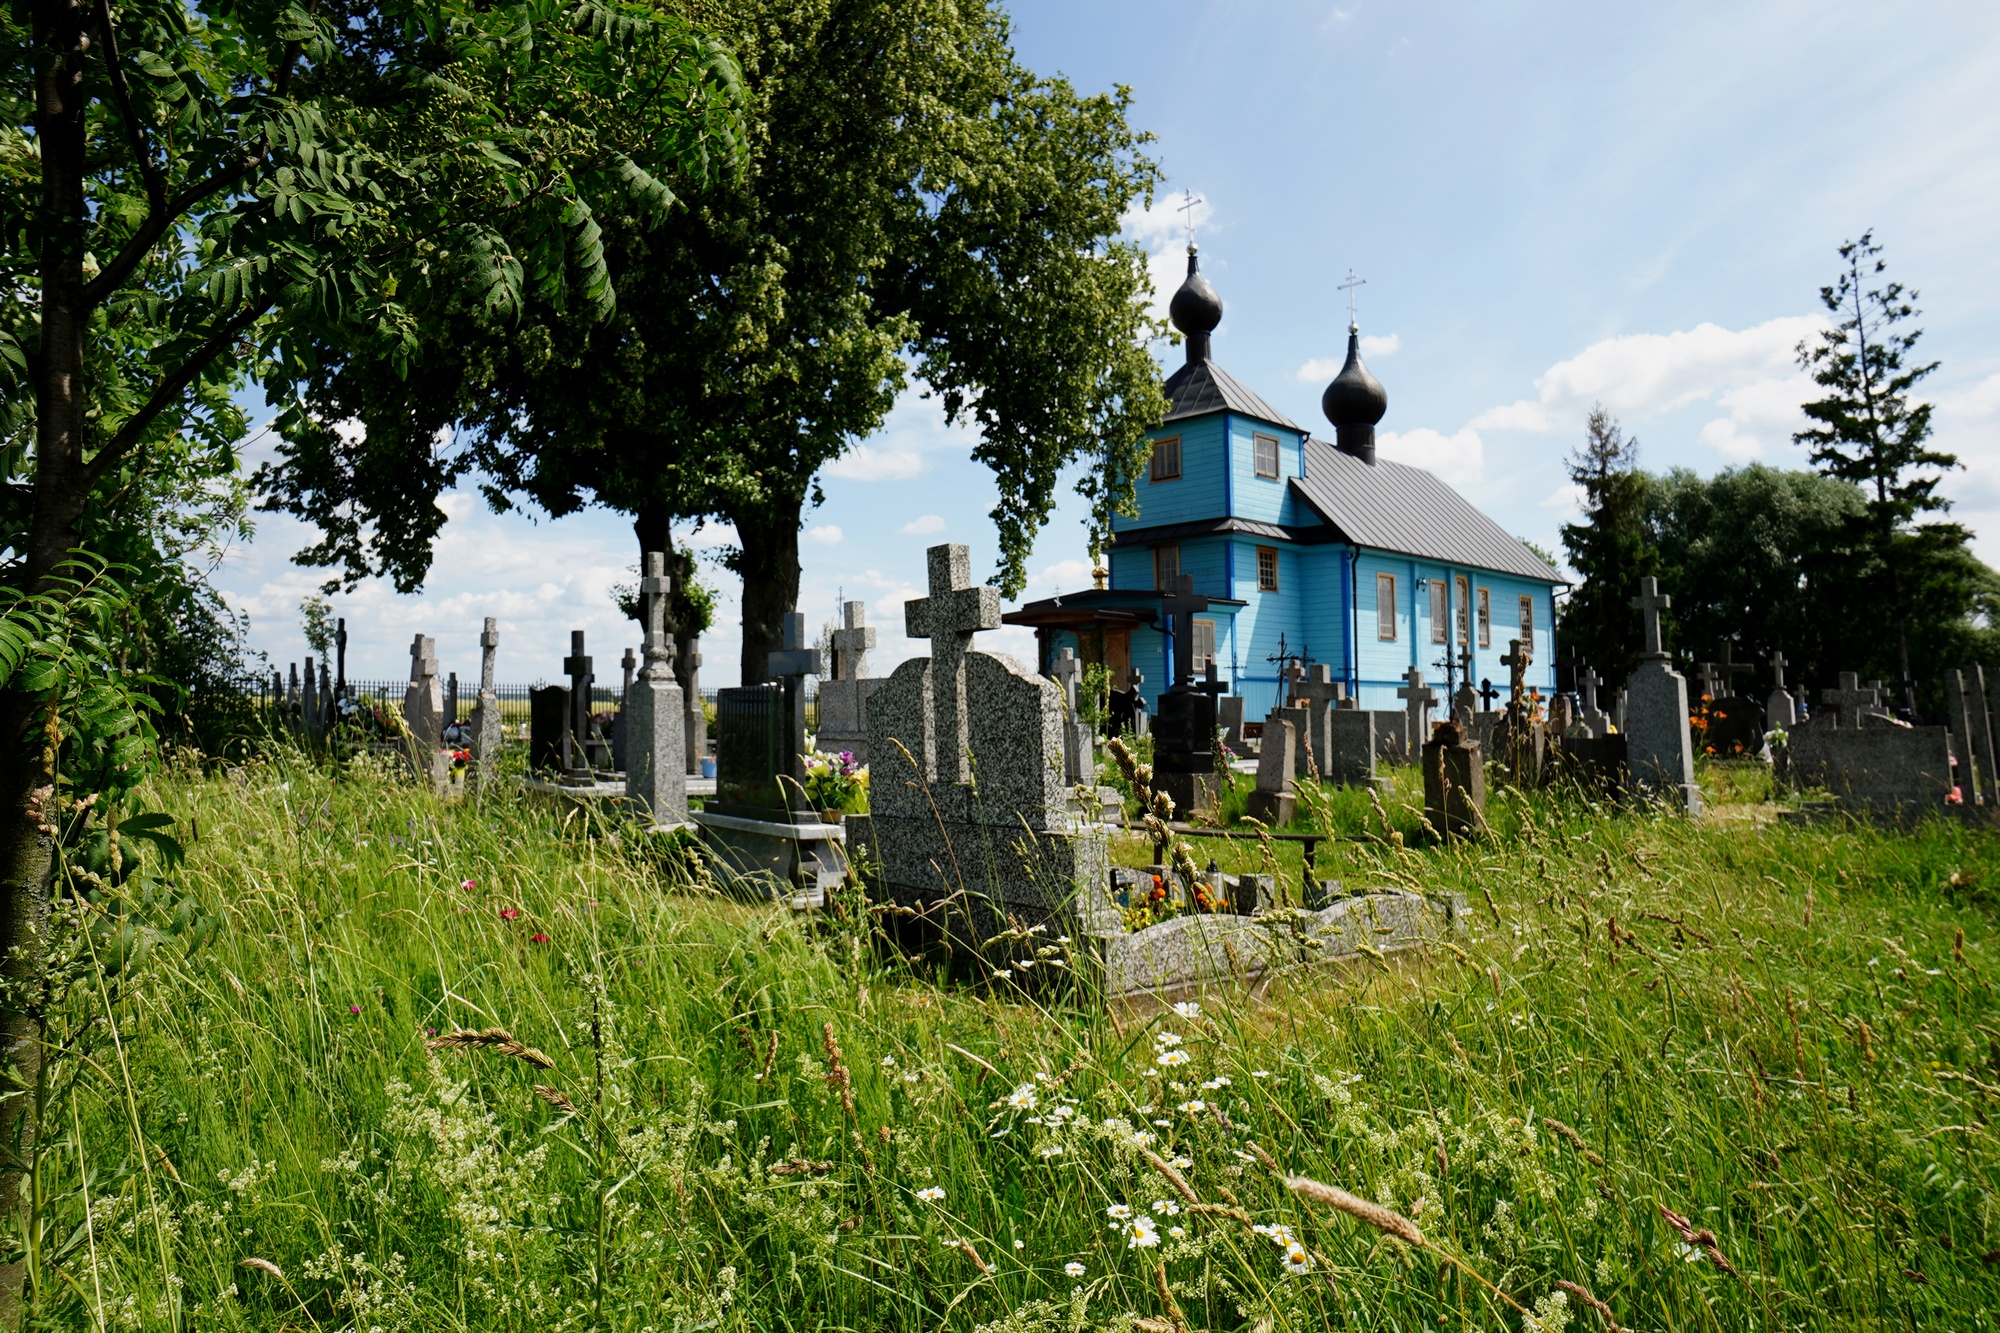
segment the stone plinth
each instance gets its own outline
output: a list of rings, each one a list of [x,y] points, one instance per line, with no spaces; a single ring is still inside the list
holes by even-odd
[[[1296,710],[1278,709],[1269,713],[1262,730],[1255,787],[1249,797],[1248,814],[1266,825],[1276,827],[1290,822],[1297,812],[1294,785],[1296,771],[1297,731],[1293,720]]]
[[[1199,813],[1212,815],[1218,800],[1220,781],[1215,769],[1214,742],[1216,726],[1215,698],[1197,691],[1175,689],[1160,695],[1158,716],[1154,724],[1154,789],[1165,792],[1173,801],[1176,818],[1185,819]]]
[[[1789,778],[1796,786],[1825,788],[1843,808],[1905,820],[1932,811],[1944,811],[1952,787],[1948,728],[1939,727],[1873,726],[1847,729],[1818,723],[1796,729],[1789,738]]]
[[[1329,752],[1325,764],[1325,776],[1328,781],[1343,785],[1370,785],[1376,781],[1375,767],[1378,749],[1375,725],[1377,715],[1371,712],[1351,709],[1334,709],[1328,715]]]
[[[1633,782],[1642,790],[1660,797],[1689,814],[1699,814],[1703,805],[1693,774],[1693,754],[1689,723],[1687,682],[1663,657],[1643,660],[1629,678],[1626,689],[1625,715],[1628,763]]]
[[[814,743],[820,751],[834,753],[849,752],[858,764],[869,764],[866,710],[868,701],[883,682],[881,678],[822,680],[818,694],[818,722]]]
[[[826,891],[839,885],[846,875],[845,832],[843,826],[801,816],[793,822],[703,811],[691,812],[686,818],[700,829],[704,845],[715,855],[718,876],[735,891],[755,897],[780,898],[804,897],[805,905],[822,906]]]
[[[1484,832],[1485,780],[1483,753],[1478,745],[1467,741],[1455,721],[1436,725],[1432,738],[1422,750],[1425,797],[1425,817],[1434,829],[1444,836],[1471,836]]]
[[[684,737],[685,706],[679,685],[664,673],[656,679],[643,674],[630,685],[618,728],[625,737],[627,794],[634,816],[656,827],[676,827],[688,821]]]

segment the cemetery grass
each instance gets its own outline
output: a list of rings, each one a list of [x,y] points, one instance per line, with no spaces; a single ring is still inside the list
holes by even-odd
[[[440,805],[364,766],[342,773],[282,755],[217,777],[179,769],[154,792],[188,834],[188,860],[154,885],[159,942],[58,992],[52,1035],[77,1042],[59,1068],[40,1180],[37,1304],[51,1326],[214,1329],[1490,1329],[1611,1327],[1649,1330],[1992,1327],[2000,1317],[2000,1213],[1992,1115],[2000,1095],[1996,838],[1939,820],[1911,832],[1708,824],[1554,798],[1514,803],[1506,836],[1457,848],[1339,843],[1322,873],[1468,896],[1472,931],[1429,955],[1280,978],[1272,987],[1106,1011],[1069,992],[969,986],[910,971],[871,939],[858,904],[816,931],[782,910],[711,895],[671,850],[634,846],[510,794]],[[1288,1188],[1285,1173],[1313,1178],[1394,1211],[1354,1216]],[[1067,946],[1045,936],[1009,942],[1001,956],[1061,975]],[[166,930],[182,894],[215,920],[205,939]]]

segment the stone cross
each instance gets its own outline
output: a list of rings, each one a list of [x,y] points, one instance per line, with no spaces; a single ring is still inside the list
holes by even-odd
[[[1078,707],[1078,685],[1081,674],[1081,665],[1072,647],[1065,647],[1060,652],[1049,673],[1062,691],[1066,709],[1073,716]]]
[[[1723,692],[1732,695],[1736,692],[1735,681],[1738,676],[1748,674],[1754,676],[1755,669],[1753,664],[1735,662],[1733,656],[1733,641],[1725,640],[1722,644],[1721,657],[1719,669]]]
[[[1768,658],[1768,662],[1774,678],[1774,688],[1778,690],[1786,690],[1786,684],[1784,676],[1784,668],[1788,664],[1781,651],[1774,649]]]
[[[1647,577],[1640,579],[1640,593],[1629,604],[1641,612],[1643,623],[1644,648],[1642,658],[1666,660],[1668,655],[1664,651],[1659,613],[1672,607],[1671,596],[1658,592],[1656,578]]]
[[[1582,709],[1585,714],[1593,714],[1598,712],[1597,691],[1602,681],[1593,668],[1587,668],[1577,676]]]
[[[1193,615],[1209,608],[1209,597],[1193,592],[1193,576],[1181,573],[1173,578],[1161,597],[1161,616],[1172,645],[1170,688],[1182,688],[1193,683]]]
[[[1284,699],[1286,703],[1296,702],[1298,698],[1297,690],[1308,678],[1308,673],[1304,664],[1298,658],[1291,658],[1281,673],[1284,689]]]
[[[588,745],[591,714],[591,689],[594,682],[593,659],[585,652],[585,631],[575,629],[571,636],[571,654],[562,661],[562,670],[571,680],[571,717],[567,734],[565,767],[572,769],[589,767]]]
[[[848,601],[843,604],[843,626],[832,633],[832,678],[839,680],[861,679],[866,673],[866,653],[876,645],[876,630],[865,625],[865,604],[860,601]]]
[[[289,686],[287,696],[288,704],[297,705],[300,700],[300,692],[299,671],[297,662],[291,662],[289,666]]]
[[[927,550],[929,596],[904,603],[907,636],[931,640],[931,695],[937,768],[934,781],[957,783],[970,782],[969,729],[966,709],[964,657],[975,633],[1000,626],[1000,599],[996,589],[972,585],[968,546],[947,543]],[[1133,689],[1144,677],[1133,671]]]
[[[1704,662],[1697,664],[1696,674],[1701,694],[1711,699],[1720,698],[1722,691],[1719,682],[1719,673],[1716,664]]]
[[[1510,670],[1510,709],[1518,704],[1525,686],[1526,669],[1533,661],[1532,649],[1520,639],[1512,639],[1510,643],[1510,652],[1501,658],[1501,664]]]
[[[1426,725],[1429,710],[1436,700],[1436,693],[1427,686],[1421,670],[1413,664],[1404,675],[1405,684],[1397,689],[1397,697],[1406,701],[1409,741],[1413,748],[1427,740],[1428,729]]]
[[[625,650],[621,659],[622,677],[621,699],[629,695],[636,668],[639,660],[632,648],[628,646]]]
[[[1049,673],[1062,693],[1065,770],[1065,780],[1071,786],[1095,782],[1095,761],[1092,728],[1081,718],[1078,698],[1082,666],[1072,647],[1065,647],[1060,652]]]
[[[1879,706],[1879,688],[1864,688],[1859,685],[1857,672],[1842,672],[1838,674],[1839,688],[1822,690],[1822,702],[1838,710],[1837,725],[1846,728],[1860,728],[1864,714]]]
[[[481,648],[480,685],[471,720],[470,749],[473,761],[468,769],[468,781],[476,788],[489,784],[494,778],[502,737],[499,702],[494,691],[495,667],[499,637],[496,618],[486,617],[478,640]]]
[[[437,665],[433,638],[419,634],[414,636],[410,650],[411,664],[409,682],[418,683],[437,674]]]
[[[1478,695],[1484,707],[1484,711],[1491,712],[1500,692],[1491,682],[1489,678],[1482,678]]]
[[[320,701],[317,686],[317,677],[314,657],[308,656],[305,660],[305,667],[301,709],[303,723],[309,732],[318,730],[321,724],[320,713]]]
[[[1301,738],[1301,750],[1309,752],[1312,760],[1324,770],[1328,764],[1331,744],[1328,714],[1346,695],[1345,681],[1333,681],[1330,664],[1318,663],[1311,666],[1304,678],[1294,683],[1291,697],[1295,706],[1303,704],[1306,708],[1305,736]]]
[[[404,721],[410,732],[413,749],[410,758],[418,773],[435,787],[445,778],[445,771],[439,749],[442,738],[442,699],[438,681],[434,639],[420,634],[414,637],[411,649],[411,676],[404,698]]]
[[[481,651],[481,675],[480,692],[484,695],[494,690],[496,657],[499,638],[496,617],[485,617],[479,640]]]
[[[337,692],[344,693],[346,685],[345,666],[345,659],[348,637],[344,617],[336,620],[335,642],[337,651],[337,669],[335,677],[335,687]]]
[[[665,608],[671,584],[665,573],[665,553],[647,551],[643,556],[644,571],[640,586],[643,632],[641,677],[650,680],[667,679],[671,674],[673,646],[665,627]]]

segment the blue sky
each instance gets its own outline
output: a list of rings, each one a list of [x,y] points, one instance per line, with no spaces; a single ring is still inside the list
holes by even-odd
[[[1302,424],[1318,423],[1318,395],[1344,346],[1345,302],[1336,286],[1355,269],[1371,367],[1390,392],[1384,453],[1435,470],[1512,531],[1552,548],[1572,509],[1562,467],[1593,401],[1603,401],[1640,440],[1643,465],[1712,471],[1750,461],[1803,466],[1790,435],[1808,390],[1790,350],[1812,327],[1841,242],[1873,226],[1897,277],[1920,291],[1939,441],[1967,465],[1945,484],[1988,563],[2000,563],[2000,95],[2000,10],[1990,3],[1868,4],[1190,3],[1022,0],[1012,5],[1018,49],[1030,66],[1094,90],[1126,83],[1173,191],[1195,191],[1203,266],[1227,303],[1215,359]],[[371,585],[334,599],[352,631],[351,671],[401,676],[413,632],[435,634],[444,668],[474,673],[481,616],[501,618],[503,679],[553,676],[576,627],[606,665],[636,637],[606,598],[636,562],[626,519],[599,512],[553,522],[494,516],[464,492],[452,496],[431,582],[414,597]],[[932,405],[910,394],[883,429],[825,475],[826,504],[807,518],[801,607],[815,622],[832,618],[840,594],[865,600],[881,638],[871,671],[925,650],[902,636],[901,599],[920,594],[925,546],[944,539],[970,543],[977,568],[992,569],[994,485]],[[318,579],[288,560],[311,537],[291,521],[263,515],[255,539],[230,552],[218,582],[251,617],[252,641],[282,664],[303,654],[296,607]],[[1037,542],[1028,598],[1087,583],[1082,509],[1068,503]],[[1128,219],[1128,233],[1153,252],[1162,305],[1185,267],[1177,194]],[[705,684],[733,684],[738,638],[734,581],[717,569],[723,615],[704,645]],[[1027,633],[1001,630],[981,645],[1025,653]],[[694,540],[713,549],[731,535],[711,528]]]

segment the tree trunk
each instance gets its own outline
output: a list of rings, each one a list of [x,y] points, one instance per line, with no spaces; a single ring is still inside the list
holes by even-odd
[[[767,655],[782,648],[782,616],[796,608],[801,572],[798,556],[802,501],[794,497],[778,497],[762,507],[730,515],[737,529],[740,551],[738,570],[742,580],[742,623],[741,680],[744,686],[768,681]]]

